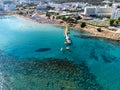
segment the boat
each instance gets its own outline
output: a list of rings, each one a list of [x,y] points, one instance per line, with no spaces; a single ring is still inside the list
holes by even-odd
[[[71,44],[71,40],[69,36],[67,35],[65,35],[65,42],[63,43],[67,44]]]
[[[64,43],[65,44],[67,44],[66,40]]]
[[[70,50],[70,47],[68,46],[67,45],[66,50]]]
[[[71,40],[70,39],[66,39],[66,42],[69,44],[71,44]]]
[[[67,35],[65,35],[66,40],[67,39],[69,39],[71,38]]]
[[[63,43],[65,44],[69,44],[70,46],[71,42],[70,40],[67,40]]]

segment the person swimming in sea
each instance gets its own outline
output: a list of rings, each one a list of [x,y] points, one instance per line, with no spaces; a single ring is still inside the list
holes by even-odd
[[[64,49],[62,48],[59,50],[64,53]]]

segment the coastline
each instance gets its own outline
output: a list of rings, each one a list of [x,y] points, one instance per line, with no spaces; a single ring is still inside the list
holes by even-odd
[[[120,32],[116,31],[112,31],[106,28],[102,27],[101,28],[102,31],[100,32],[97,31],[97,27],[91,26],[92,25],[87,25],[86,27],[82,29],[82,28],[80,29],[86,31],[93,34],[95,37],[104,38],[109,39],[107,40],[120,41]]]
[[[45,23],[40,23],[32,19],[21,15],[15,14],[13,15],[11,16],[13,16],[25,19],[26,20],[28,20],[38,24],[43,24]],[[47,23],[46,22],[46,24],[47,24]]]
[[[90,37],[94,36],[93,37],[101,38],[105,38],[109,40],[118,41],[120,41],[120,30],[119,32],[117,31],[112,31],[106,28],[102,27],[101,28],[102,32],[98,32],[97,29],[97,27],[93,26],[87,24],[87,26],[83,28],[80,27],[80,24],[76,24],[76,25],[72,27],[72,26],[69,25],[69,28],[80,30],[88,32],[92,34],[94,34]],[[14,16],[19,17],[24,19],[29,20],[36,23],[41,24],[46,24],[53,25],[57,26],[64,27],[67,25],[64,23],[60,24],[62,23],[58,24],[55,24],[57,23],[53,24],[47,23],[48,22],[42,23],[44,22],[40,23],[32,19],[21,15],[15,14],[11,16]],[[58,22],[57,19],[56,21]]]

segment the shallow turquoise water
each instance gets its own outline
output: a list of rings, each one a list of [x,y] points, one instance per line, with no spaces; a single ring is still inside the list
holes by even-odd
[[[5,88],[9,88],[11,90],[21,90],[22,87],[26,90],[69,90],[69,88],[65,89],[58,87],[66,84],[63,83],[68,83],[67,86],[71,86],[71,90],[78,90],[75,85],[74,87],[72,80],[71,82],[67,82],[59,81],[63,84],[58,84],[53,88],[44,86],[46,82],[51,80],[50,78],[46,80],[46,79],[38,77],[32,76],[32,74],[20,74],[27,71],[23,71],[25,70],[29,70],[29,68],[21,69],[20,70],[17,68],[22,68],[21,65],[23,66],[27,66],[28,62],[33,63],[31,62],[35,60],[28,60],[31,59],[36,58],[40,60],[47,58],[68,59],[66,60],[72,61],[78,64],[79,63],[84,61],[89,69],[89,72],[95,75],[97,81],[103,88],[103,90],[119,90],[120,88],[120,53],[120,44],[119,42],[115,42],[102,39],[88,38],[84,38],[74,37],[74,35],[86,35],[89,33],[78,31],[70,31],[70,36],[73,43],[74,44],[70,46],[70,51],[66,51],[65,49],[66,45],[64,43],[64,30],[63,28],[50,25],[40,25],[23,19],[10,16],[4,16],[8,18],[0,19],[0,51],[1,49],[0,58],[0,81],[1,79],[0,85],[0,89],[3,90],[8,90]],[[48,48],[48,50],[44,51],[36,52],[36,50],[38,50],[42,48]],[[57,78],[58,74],[55,73],[54,78]],[[64,50],[64,52],[59,51],[62,47]],[[42,70],[41,69],[37,71],[33,70],[31,71],[39,72]],[[30,58],[27,60],[26,62],[26,58]],[[55,81],[51,82],[55,84]],[[23,63],[19,65],[18,63]],[[30,63],[31,68],[33,68],[31,65]],[[89,89],[92,90],[96,90],[94,89]],[[43,72],[46,73],[45,76],[47,72]],[[54,74],[49,74],[52,75]],[[83,89],[86,90],[88,89]]]

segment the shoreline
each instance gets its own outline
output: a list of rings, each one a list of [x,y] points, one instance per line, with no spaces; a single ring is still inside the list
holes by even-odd
[[[101,28],[102,31],[100,32],[97,31],[97,27],[91,26],[92,25],[88,25],[84,28],[80,30],[83,30],[93,34],[95,37],[103,38],[114,41],[120,41],[120,32],[114,31],[112,31],[106,28],[102,27]]]
[[[91,36],[99,38],[104,38],[110,40],[116,41],[120,41],[120,30],[119,32],[117,31],[112,31],[106,28],[102,27],[101,28],[102,31],[100,32],[97,31],[97,27],[93,26],[87,24],[87,26],[83,28],[80,27],[80,24],[76,24],[76,25],[72,27],[69,25],[69,28],[74,29],[75,29],[88,32],[94,35]],[[19,17],[24,19],[29,20],[35,23],[40,24],[45,24],[58,26],[63,27],[67,26],[66,25],[65,23],[59,24],[55,24],[44,22],[46,23],[41,22],[43,23],[40,23],[32,19],[25,16],[20,15],[16,14],[13,14],[15,15],[11,15],[14,16]],[[58,22],[57,19],[56,22]]]

